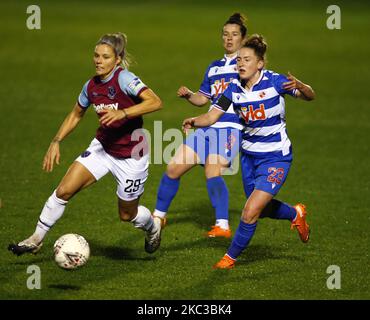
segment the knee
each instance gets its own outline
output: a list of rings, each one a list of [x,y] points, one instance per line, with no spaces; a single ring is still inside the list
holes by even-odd
[[[205,174],[208,179],[214,177],[221,176],[223,172],[224,171],[229,167],[229,163],[227,160],[220,156],[213,154],[212,154],[208,156],[208,157],[205,164]]]
[[[120,220],[126,222],[133,220],[136,216],[137,212],[137,207],[136,209],[128,208],[119,208],[119,212]]]
[[[260,212],[259,211],[257,207],[253,207],[253,206],[248,205],[244,207],[242,215],[242,221],[248,224],[252,224],[256,222],[258,220]]]
[[[176,164],[172,162],[170,162],[167,166],[166,173],[169,178],[173,179],[177,179],[181,177],[180,171],[179,169],[179,165]]]
[[[213,164],[215,165],[209,164],[208,163],[205,167],[205,174],[207,179],[209,179],[215,177],[221,176],[222,170],[223,170],[223,166],[219,164]]]
[[[60,199],[67,201],[70,200],[75,193],[66,185],[60,185],[56,190],[56,196]]]
[[[130,213],[120,210],[119,214],[121,222],[122,221],[127,222],[127,221],[131,221],[132,220],[131,216],[132,217]]]

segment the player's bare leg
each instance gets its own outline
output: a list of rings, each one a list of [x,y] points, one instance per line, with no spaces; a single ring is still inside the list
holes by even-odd
[[[186,145],[182,144],[178,149],[173,157],[168,164],[166,172],[169,177],[173,179],[178,179],[188,171],[195,166],[201,161],[198,156],[193,149]]]
[[[216,223],[212,226],[210,231],[207,234],[208,237],[220,237],[231,238],[231,231],[229,227],[228,210],[228,192],[227,187],[222,177],[222,173],[228,168],[229,164],[228,160],[221,156],[217,154],[211,154],[206,158],[205,169],[205,173],[207,180],[207,188],[208,192],[212,205],[215,209]]]
[[[229,167],[229,161],[223,157],[219,155],[215,154],[211,154],[207,157],[205,165],[205,174],[207,179],[210,178],[214,177],[221,176],[225,170]]]
[[[67,171],[65,175],[62,179],[56,190],[57,197],[66,201],[70,200],[73,196],[83,189],[84,189],[96,182],[95,178],[88,169],[79,162],[74,161]]]
[[[270,202],[273,198],[273,195],[267,192],[260,190],[254,190],[251,195],[248,199],[243,209],[242,218],[243,222],[251,224],[257,222],[258,219],[260,215],[263,210]]]
[[[8,246],[8,249],[18,256],[27,253],[37,253],[41,248],[43,239],[52,226],[60,219],[64,212],[66,205],[71,198],[81,190],[96,182],[94,177],[83,165],[76,161],[70,166],[70,167],[57,188],[49,198],[45,204],[38,221],[34,234],[28,238],[18,243],[13,243]]]
[[[118,199],[118,203],[119,215],[121,220],[126,222],[131,221],[137,216],[139,203],[140,197],[136,199],[131,201],[126,201],[119,198]]]

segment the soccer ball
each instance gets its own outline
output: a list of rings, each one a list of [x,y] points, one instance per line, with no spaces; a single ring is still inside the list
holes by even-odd
[[[56,241],[54,245],[54,255],[55,261],[60,268],[71,270],[85,265],[90,255],[90,250],[89,245],[85,238],[80,235],[76,234],[65,234]]]

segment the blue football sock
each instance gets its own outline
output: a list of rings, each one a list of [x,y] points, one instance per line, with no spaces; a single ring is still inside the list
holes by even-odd
[[[259,218],[263,218],[268,217],[274,219],[281,219],[290,220],[290,221],[294,220],[296,216],[296,212],[295,208],[287,204],[275,199],[272,199],[271,201],[262,212]]]
[[[212,205],[215,209],[216,220],[223,219],[228,220],[228,190],[223,178],[218,176],[219,177],[215,177],[207,179],[207,188],[210,200]]]
[[[256,222],[252,224],[248,224],[244,222],[241,220],[238,227],[236,231],[232,242],[227,252],[227,253],[231,258],[236,259],[248,245],[255,232],[257,224],[257,222]]]
[[[172,179],[168,177],[166,173],[165,173],[162,178],[160,184],[157,194],[157,196],[156,209],[163,212],[167,212],[170,205],[178,190],[180,182],[180,179]]]

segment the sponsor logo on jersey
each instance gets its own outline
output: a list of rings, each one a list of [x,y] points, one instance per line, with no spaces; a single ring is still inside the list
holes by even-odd
[[[114,110],[118,110],[118,103],[110,104],[106,104],[102,103],[97,105],[94,104],[92,105],[97,113],[102,110],[107,110],[109,109]]]
[[[241,107],[241,115],[246,122],[258,120],[265,120],[266,118],[264,104],[260,104],[258,108],[254,110],[254,109],[253,105],[249,105],[246,107]]]
[[[229,84],[229,82],[226,82],[224,78],[215,81],[212,87],[213,87],[214,94],[212,95],[217,96],[223,93],[227,88]],[[233,79],[230,79],[230,83],[232,80]]]
[[[109,86],[108,89],[108,98],[112,100],[113,99],[114,99],[116,94],[116,90],[114,86]]]

